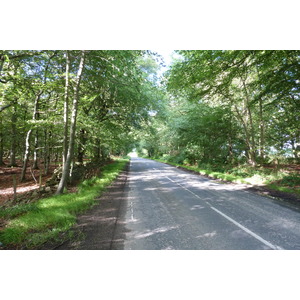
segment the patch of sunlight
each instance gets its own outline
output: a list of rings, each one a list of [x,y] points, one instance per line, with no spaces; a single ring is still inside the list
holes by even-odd
[[[189,209],[191,210],[203,209],[206,207],[199,205],[194,205],[194,206]]]
[[[250,184],[256,185],[263,184],[265,180],[261,175],[255,174],[254,176],[243,179],[246,180],[244,181]]]
[[[139,157],[138,156],[137,152],[131,152],[127,155],[130,157],[134,157],[133,158]]]
[[[202,235],[197,236],[196,238],[211,237],[215,236],[217,234],[216,231],[212,231],[214,232],[209,232]]]
[[[136,235],[135,238],[139,239],[148,237],[158,233],[162,233],[166,232],[170,230],[176,229],[180,226],[164,226],[166,227],[162,227],[152,230],[153,231],[147,230],[146,232],[139,234]]]

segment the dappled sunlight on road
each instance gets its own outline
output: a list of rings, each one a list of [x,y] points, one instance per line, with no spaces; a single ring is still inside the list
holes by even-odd
[[[206,238],[215,236],[217,233],[216,231],[212,231],[214,232],[209,232],[195,237],[197,238],[201,238],[205,237]]]
[[[134,237],[134,238],[138,239],[145,238],[151,236],[155,234],[164,233],[171,230],[176,229],[180,226],[166,226],[164,227],[160,227],[153,230],[147,230],[141,233],[136,234]]]
[[[171,166],[154,161],[140,158],[133,158],[130,163],[130,176],[128,180],[128,203],[126,215],[126,238],[123,249],[240,249],[300,249],[299,238],[300,227],[299,216],[275,203],[271,200],[250,192],[251,185],[232,183],[224,183]]]
[[[164,190],[167,191],[171,189],[169,183],[170,181],[180,186],[187,188],[193,188],[201,190],[224,191],[235,191],[249,189],[252,185],[232,183],[228,184],[224,183],[219,183],[212,180],[206,178],[200,175],[191,174],[177,169],[173,167],[165,166],[158,170],[152,167],[151,166],[151,161],[146,163],[146,166],[150,168],[145,173],[143,168],[141,171],[136,171],[132,173],[131,181],[133,182],[142,180],[142,181],[151,183],[151,187],[144,188],[148,191],[154,190],[160,188],[161,190],[164,184],[169,186]],[[140,160],[135,160],[137,161],[131,162],[134,164],[138,164]],[[172,190],[177,189],[173,184]]]

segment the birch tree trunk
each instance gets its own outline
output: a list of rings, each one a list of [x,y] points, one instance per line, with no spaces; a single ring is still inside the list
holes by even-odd
[[[73,101],[71,118],[70,127],[70,135],[67,155],[65,163],[63,167],[62,176],[57,189],[56,194],[62,194],[65,186],[68,179],[70,170],[71,162],[73,158],[74,150],[75,136],[76,126],[77,114],[78,110],[79,92],[80,84],[84,67],[85,59],[85,53],[84,49],[81,53],[81,57],[79,66],[77,74],[75,81],[74,90],[74,96]]]

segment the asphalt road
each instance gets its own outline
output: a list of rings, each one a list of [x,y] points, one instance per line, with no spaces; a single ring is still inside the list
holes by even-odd
[[[132,158],[125,191],[126,197],[124,208],[116,225],[115,236],[111,249],[137,249],[141,250],[170,249],[214,250],[221,249],[239,250],[300,249],[300,214],[298,209],[286,205],[274,199],[258,195],[247,190],[247,186],[236,184],[223,184],[176,168],[171,166],[150,160],[139,158]]]

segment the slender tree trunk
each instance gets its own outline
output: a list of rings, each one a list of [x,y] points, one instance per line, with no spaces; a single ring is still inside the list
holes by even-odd
[[[254,166],[256,165],[256,150],[255,135],[253,122],[251,109],[250,108],[250,100],[249,96],[245,82],[246,81],[242,79],[244,90],[245,95],[246,99],[246,109],[248,114],[250,126],[250,130],[249,131],[250,135],[250,139],[251,143],[250,142],[250,147],[249,151],[251,159],[250,163]]]
[[[86,131],[84,129],[80,129],[79,138],[78,150],[77,161],[82,164],[83,164],[83,160],[85,152],[85,147],[87,139],[86,135]]]
[[[86,50],[81,52],[81,57],[79,66],[75,82],[74,90],[74,94],[72,110],[70,128],[70,136],[69,140],[68,151],[65,163],[63,167],[62,176],[57,189],[56,194],[62,194],[67,181],[69,176],[70,168],[74,152],[75,136],[76,126],[77,114],[78,110],[79,92],[80,84],[82,76],[85,60],[85,54]]]
[[[38,129],[35,129],[34,145],[34,149],[33,158],[34,159],[33,164],[33,169],[39,169],[38,164],[38,151],[39,137],[39,133]],[[33,120],[38,120],[39,118],[39,98],[40,98],[39,96],[35,104],[35,115],[33,116]]]
[[[259,154],[261,159],[263,160],[265,157],[265,123],[263,117],[263,102],[261,96],[259,99],[259,129],[260,133],[259,144]],[[260,73],[258,67],[256,67],[256,71],[259,79],[260,81]]]
[[[262,100],[260,97],[259,102],[259,114],[260,122],[259,126],[260,130],[260,137],[259,146],[260,158],[263,159],[264,159],[265,155],[265,126],[263,118],[263,109]]]
[[[27,132],[25,149],[23,165],[22,169],[21,178],[21,182],[25,180],[26,171],[29,158],[30,150],[30,139],[32,132],[32,128]],[[34,105],[34,110],[32,118],[33,121],[35,121],[37,116],[37,112],[40,96],[41,98],[42,92],[43,91],[39,91],[36,97]]]
[[[100,139],[98,138],[97,137],[95,141],[94,154],[94,161],[98,161],[96,162],[100,161]]]
[[[29,159],[30,139],[32,131],[32,129],[30,129],[27,133],[26,137],[26,141],[24,157],[23,165],[22,170],[20,181],[22,182],[26,179],[25,178],[27,167],[28,161]]]
[[[16,109],[16,105],[14,105],[14,109],[11,120],[11,135],[12,133],[11,140],[10,158],[10,162],[9,166],[14,167],[18,166],[17,165],[16,160],[16,138],[17,134],[16,125],[17,118]]]
[[[47,175],[48,175],[49,169],[50,159],[49,142],[50,135],[51,131],[49,131],[46,129],[45,128],[44,135],[44,174]]]
[[[3,160],[4,152],[4,144],[3,129],[3,125],[2,116],[0,113],[0,166],[4,166],[5,164]]]
[[[67,49],[66,54],[66,65],[65,84],[64,103],[64,128],[63,147],[63,166],[64,166],[66,161],[68,149],[68,123],[69,115],[68,117],[69,106],[68,102],[69,94],[69,79],[70,59],[69,52]]]
[[[33,169],[39,169],[38,162],[38,147],[39,141],[38,134],[38,130],[35,131],[34,147],[34,154]]]
[[[300,155],[300,138],[298,139],[296,138],[291,140],[292,149],[294,157],[297,160],[295,161],[299,161]]]
[[[231,110],[232,104],[232,99],[230,99],[230,103],[229,112],[230,112],[229,117],[229,125],[230,127],[228,135],[228,154],[229,158],[228,161],[232,164],[234,161],[233,146],[233,142],[234,138],[233,138],[232,121],[232,115],[233,115]]]

